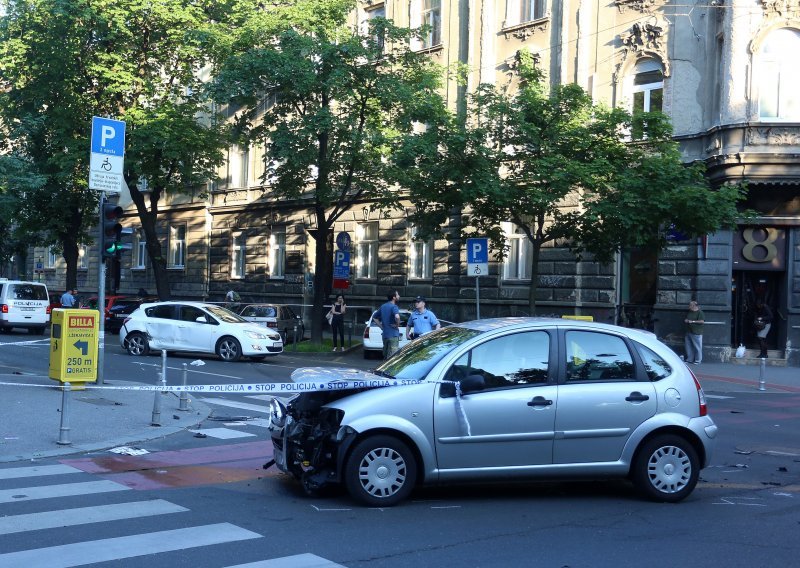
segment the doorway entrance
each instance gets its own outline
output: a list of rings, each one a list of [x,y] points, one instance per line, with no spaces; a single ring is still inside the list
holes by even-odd
[[[732,292],[732,303],[731,336],[734,347],[743,344],[750,349],[758,349],[759,343],[754,325],[756,302],[760,300],[769,307],[773,315],[773,323],[767,338],[768,349],[776,349],[779,343],[778,338],[780,323],[779,312],[782,286],[785,276],[785,272],[737,271],[733,271]]]

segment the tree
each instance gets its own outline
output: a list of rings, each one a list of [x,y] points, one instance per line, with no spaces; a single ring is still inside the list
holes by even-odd
[[[160,298],[167,299],[170,295],[166,263],[156,229],[158,205],[165,192],[185,193],[213,176],[227,142],[201,94],[201,72],[211,63],[223,23],[230,13],[229,3],[210,0],[162,0],[155,2],[127,0],[5,0],[0,29],[0,115],[12,146],[29,160],[46,180],[40,191],[28,193],[25,203],[33,223],[60,243],[67,265],[67,288],[75,285],[79,243],[90,241],[89,229],[97,224],[97,195],[87,187],[91,116],[110,116],[127,122],[127,139],[124,175],[141,220]],[[137,184],[147,180],[150,193],[141,193]]]
[[[443,74],[425,55],[411,51],[408,44],[416,32],[396,27],[383,18],[372,19],[363,34],[348,24],[347,18],[357,3],[348,0],[298,1],[293,8],[292,26],[278,25],[267,33],[253,34],[249,25],[240,45],[233,45],[231,57],[222,65],[214,86],[215,98],[221,102],[232,102],[241,108],[237,128],[243,140],[264,142],[267,166],[263,181],[275,200],[298,199],[308,204],[315,221],[310,231],[315,244],[312,341],[319,342],[322,336],[322,309],[331,280],[332,254],[329,235],[336,220],[356,203],[368,202],[385,209],[397,203],[399,194],[392,182],[390,157],[400,138],[412,132],[416,125],[435,121],[444,114],[444,103],[437,93]],[[275,101],[267,111],[259,113],[259,106],[267,99]]]
[[[558,241],[579,256],[588,251],[603,263],[611,260],[615,252],[626,246],[665,246],[667,228],[673,228],[690,237],[713,233],[722,227],[733,226],[739,214],[735,205],[743,196],[743,188],[734,185],[710,189],[701,164],[683,165],[668,119],[658,112],[632,116],[622,109],[599,106],[576,84],[558,85],[548,91],[542,74],[524,54],[520,64],[518,91],[510,93],[489,85],[481,85],[471,98],[465,121],[455,119],[408,140],[399,153],[401,170],[410,178],[406,182],[418,207],[414,219],[424,235],[435,234],[454,209],[465,208],[464,232],[489,237],[501,257],[508,252],[508,240],[500,224],[511,221],[528,239],[533,253],[529,302],[530,312],[535,314],[539,259],[543,245]],[[625,137],[625,132],[639,133],[637,141]]]
[[[10,276],[4,272],[16,255],[24,260],[29,246],[37,241],[40,237],[36,231],[32,231],[21,214],[28,210],[23,207],[26,194],[33,192],[39,189],[44,182],[42,178],[36,174],[32,165],[21,158],[12,154],[0,155],[0,277]],[[18,276],[25,274],[24,264],[17,269]]]

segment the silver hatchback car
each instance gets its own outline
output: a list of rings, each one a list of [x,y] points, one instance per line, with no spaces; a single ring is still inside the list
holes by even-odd
[[[476,321],[447,327],[412,342],[371,372],[325,368],[297,369],[291,377],[301,392],[286,403],[276,398],[271,403],[271,433],[276,467],[300,480],[307,492],[314,493],[330,484],[343,484],[355,499],[373,506],[391,506],[406,498],[417,484],[431,485],[455,482],[587,478],[629,478],[645,498],[675,503],[693,492],[700,470],[709,464],[718,428],[708,414],[703,389],[688,367],[651,333],[608,325],[556,319],[511,318]]]

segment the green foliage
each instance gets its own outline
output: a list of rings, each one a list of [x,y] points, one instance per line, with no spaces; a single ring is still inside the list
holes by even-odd
[[[397,165],[418,206],[414,219],[424,236],[441,232],[440,226],[456,210],[464,213],[462,236],[473,234],[490,237],[498,256],[503,257],[509,246],[500,223],[511,221],[532,242],[533,268],[530,304],[534,310],[540,250],[544,244],[556,241],[579,255],[588,251],[601,261],[610,261],[616,251],[629,246],[665,246],[666,229],[673,228],[691,237],[714,232],[733,225],[739,214],[736,207],[744,192],[740,186],[710,189],[701,164],[683,165],[668,119],[659,112],[633,116],[621,109],[594,104],[586,93],[575,84],[552,86],[548,92],[542,73],[523,57],[517,92],[509,93],[489,85],[481,85],[471,97],[465,122],[453,119],[405,141],[397,156]],[[625,132],[637,132],[638,140],[626,140]]]

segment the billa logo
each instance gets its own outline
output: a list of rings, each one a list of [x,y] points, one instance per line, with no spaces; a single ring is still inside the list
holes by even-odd
[[[94,327],[95,320],[95,316],[69,316],[69,327],[72,328],[90,328],[90,329]]]

